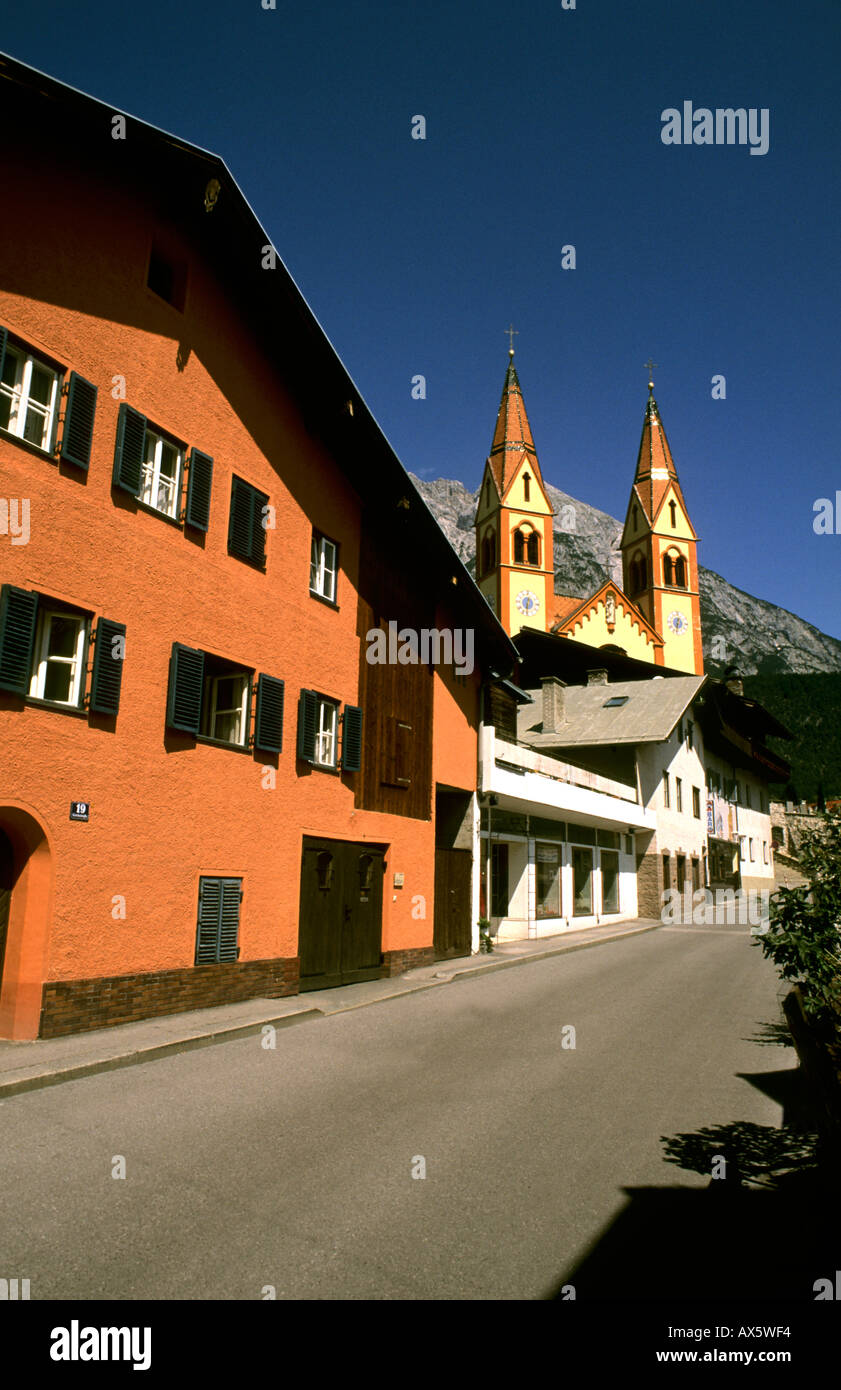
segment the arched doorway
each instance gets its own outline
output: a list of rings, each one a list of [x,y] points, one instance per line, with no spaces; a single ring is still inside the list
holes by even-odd
[[[35,1039],[39,1032],[42,992],[46,969],[52,906],[52,868],[50,847],[44,827],[34,814],[20,806],[0,805],[0,1039]]]
[[[14,852],[8,836],[0,828],[0,991],[2,991],[3,970],[10,912],[12,891],[14,884]]]

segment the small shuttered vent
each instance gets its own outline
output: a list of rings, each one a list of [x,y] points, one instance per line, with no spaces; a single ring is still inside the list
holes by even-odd
[[[170,662],[167,710],[167,726],[196,735],[200,726],[204,669],[204,652],[174,642]]]
[[[195,964],[200,965],[237,959],[241,887],[241,879],[200,878]]]
[[[22,695],[28,692],[38,603],[38,594],[6,584],[0,591],[0,688]]]
[[[119,708],[122,674],[124,665],[126,628],[124,624],[101,618],[98,623],[96,632],[89,707],[92,711],[115,716]]]
[[[266,751],[278,753],[282,752],[283,711],[284,713],[284,681],[261,673],[258,677],[254,742],[256,747]]]
[[[195,449],[191,450],[185,518],[186,525],[206,532],[209,527],[210,504],[213,468],[213,458]]]
[[[145,450],[146,418],[127,404],[122,403],[119,412],[113,474],[113,485],[135,496],[140,494],[143,458]]]
[[[343,729],[342,752],[342,770],[346,772],[359,771],[361,767],[362,743],[362,711],[360,707],[346,706],[343,712],[342,721]]]
[[[317,728],[318,708],[318,701],[315,693],[308,690],[301,690],[298,711],[297,755],[300,759],[312,763],[315,757],[315,748]]]
[[[83,469],[89,468],[98,388],[72,371],[70,376],[62,439],[59,454],[60,459]]]

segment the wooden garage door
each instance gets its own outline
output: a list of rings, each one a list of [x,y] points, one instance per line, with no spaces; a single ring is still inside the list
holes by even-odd
[[[300,991],[322,989],[381,977],[382,895],[384,864],[384,848],[363,843],[326,840],[304,837],[302,854],[299,929]]]

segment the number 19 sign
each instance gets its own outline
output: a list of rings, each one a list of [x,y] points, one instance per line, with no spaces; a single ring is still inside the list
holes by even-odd
[[[75,801],[70,803],[70,815],[69,817],[71,821],[82,821],[89,822],[90,803],[82,801]]]

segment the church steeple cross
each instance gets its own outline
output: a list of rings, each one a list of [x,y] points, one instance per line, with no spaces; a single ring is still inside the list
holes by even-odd
[[[649,378],[648,385],[649,389],[649,393],[652,393],[654,388],[653,375],[653,371],[659,364],[654,363],[649,357],[648,363],[644,364],[648,368]]]
[[[519,330],[515,330],[512,323],[505,331],[509,336],[509,355],[514,356],[513,336],[519,335]]]

